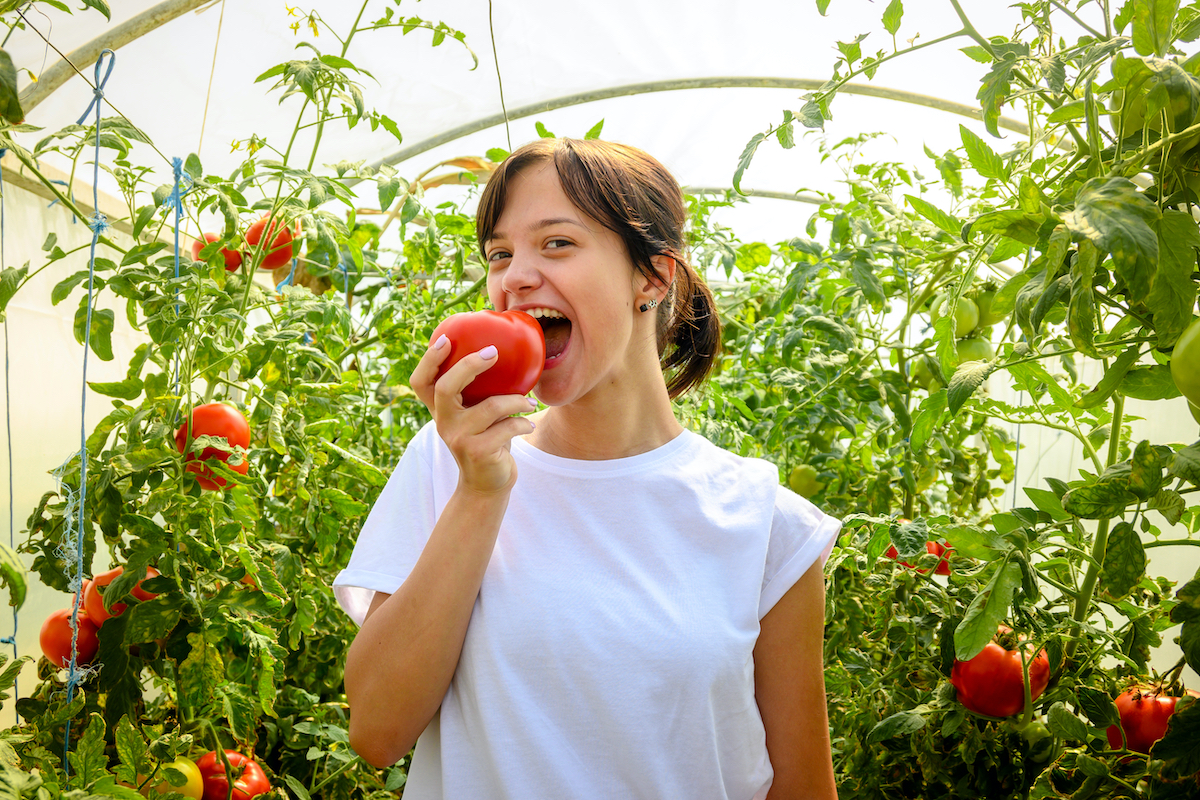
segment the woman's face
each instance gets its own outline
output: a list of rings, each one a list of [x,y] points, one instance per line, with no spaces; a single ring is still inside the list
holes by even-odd
[[[649,324],[638,324],[636,305],[646,300],[646,279],[635,273],[621,238],[599,222],[583,214],[564,193],[552,162],[529,166],[509,183],[505,207],[484,250],[488,263],[488,293],[495,310],[523,310],[539,318],[547,338],[547,358],[543,374],[534,391],[543,403],[553,406],[568,404],[599,391],[618,390],[639,377],[649,351],[655,370],[658,362],[652,314],[647,314]]]

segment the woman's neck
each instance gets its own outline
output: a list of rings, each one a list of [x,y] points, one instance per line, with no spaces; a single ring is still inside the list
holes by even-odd
[[[628,394],[618,403],[584,399],[564,406],[548,408],[531,416],[537,428],[524,439],[536,448],[553,455],[580,460],[608,460],[633,456],[653,450],[673,440],[683,429],[675,416],[665,385],[660,384],[657,391],[653,390],[640,400],[630,400]]]

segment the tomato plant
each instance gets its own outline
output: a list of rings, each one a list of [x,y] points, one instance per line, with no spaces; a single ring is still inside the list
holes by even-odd
[[[224,755],[232,772],[228,772],[222,759],[216,751],[210,751],[195,762],[203,781],[203,800],[223,800],[230,797],[234,800],[248,800],[271,791],[270,782],[259,764],[243,754],[233,750],[225,750]]]
[[[1048,685],[1050,677],[1049,659],[1045,649],[1033,654],[1028,646],[1018,646],[1017,638],[1009,628],[1002,626],[996,639],[988,643],[979,654],[966,661],[954,660],[950,681],[957,692],[957,700],[970,711],[993,717],[1008,717],[1020,713],[1025,707],[1025,685],[1022,650],[1028,660],[1029,687],[1032,699],[1037,700]]]
[[[439,377],[460,360],[488,345],[497,346],[498,354],[495,363],[471,382],[462,392],[463,405],[472,406],[491,396],[506,394],[528,394],[539,379],[546,360],[546,345],[541,326],[532,316],[521,311],[482,311],[456,313],[442,321],[433,331],[431,343],[444,334],[449,338],[451,351],[439,367]]]
[[[271,229],[264,234],[269,217],[264,216],[249,227],[245,235],[246,244],[257,251],[261,243],[262,257],[258,269],[273,270],[289,262],[293,256],[293,240],[299,235],[299,227],[294,235],[292,229],[278,219],[271,221]]]
[[[232,453],[217,446],[204,447],[198,456],[188,450],[188,443],[202,436],[223,438],[229,448],[247,448],[250,443],[250,426],[244,415],[233,407],[223,403],[208,403],[193,409],[190,426],[187,422],[179,428],[175,435],[175,442],[178,452],[185,453],[186,469],[195,475],[202,488],[208,490],[225,488],[226,480],[213,472],[210,466],[204,463],[213,460],[226,462]],[[239,463],[227,466],[242,475],[248,474],[249,462],[243,457]]]
[[[974,300],[964,297],[960,297],[954,309],[954,318],[955,322],[954,333],[955,337],[963,337],[975,330],[980,322],[980,311]],[[948,298],[944,295],[939,295],[933,302],[930,309],[931,321],[935,322],[943,316]]]
[[[231,250],[227,248],[221,248],[219,252],[223,260],[226,271],[231,272],[237,271],[242,263],[242,255],[239,251]],[[201,252],[208,243],[219,241],[222,237],[213,233],[204,233],[201,240],[196,240],[192,246],[192,258],[196,261],[201,260]]]
[[[70,622],[72,609],[62,609],[53,612],[46,617],[41,629],[39,639],[41,648],[46,658],[57,667],[64,668],[68,666],[71,657],[73,633]],[[97,653],[98,647],[97,627],[82,609],[75,615],[78,634],[75,643],[76,659],[78,664],[85,665],[91,663]]]

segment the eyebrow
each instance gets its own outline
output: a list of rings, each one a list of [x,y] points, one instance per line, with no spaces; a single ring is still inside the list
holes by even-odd
[[[547,218],[534,223],[529,229],[535,232],[548,227],[558,224],[570,224],[588,230],[584,225],[577,220],[570,218]],[[486,241],[492,241],[498,239],[508,238],[508,235],[498,230],[494,230],[491,237]]]

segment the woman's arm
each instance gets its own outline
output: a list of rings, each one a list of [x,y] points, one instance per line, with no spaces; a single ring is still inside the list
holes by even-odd
[[[432,412],[440,435],[459,465],[458,486],[442,511],[411,573],[393,595],[377,594],[347,654],[344,680],[350,711],[350,744],[370,765],[386,767],[405,755],[440,707],[458,663],[472,612],[518,472],[509,449],[513,437],[531,432],[532,422],[518,415],[533,410],[529,399],[518,395],[493,396],[468,409],[462,406],[461,390],[496,362],[497,348],[490,346],[459,361],[439,378],[438,367],[451,350],[444,335],[423,355],[409,383]]]
[[[833,769],[824,680],[823,653],[824,604],[824,576],[821,563],[813,565],[761,620],[760,634],[754,650],[756,698],[766,731],[766,742],[775,777],[767,800],[836,800],[837,796]]]
[[[364,623],[349,649],[345,672],[345,685],[351,712],[349,729],[351,746],[369,763],[380,768],[393,764],[406,754],[438,710],[456,669],[472,610],[488,564],[509,494],[497,498],[472,496],[456,491],[443,512],[412,572],[394,595],[376,594]]]

